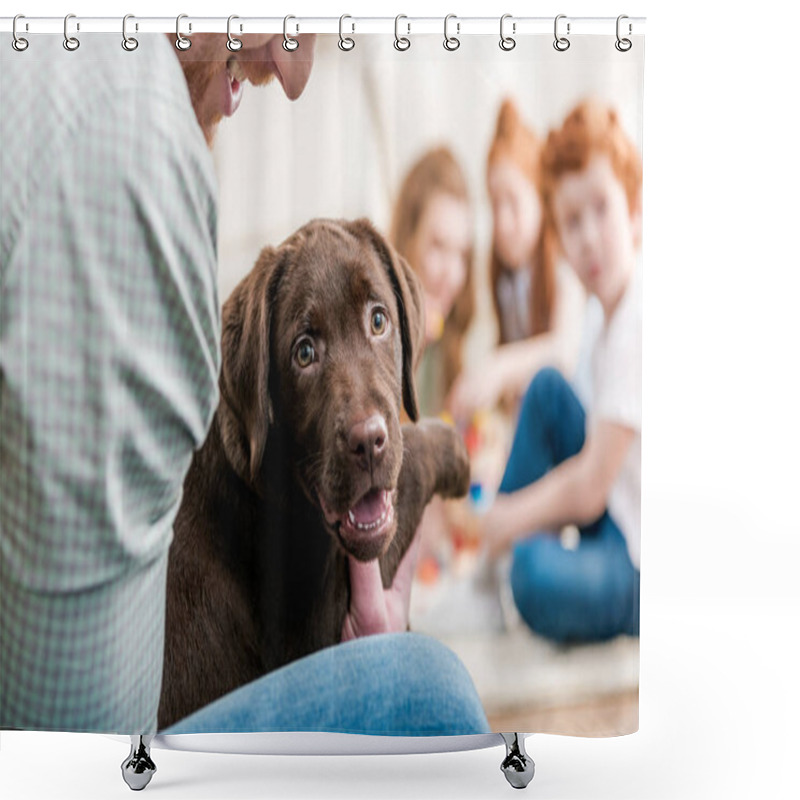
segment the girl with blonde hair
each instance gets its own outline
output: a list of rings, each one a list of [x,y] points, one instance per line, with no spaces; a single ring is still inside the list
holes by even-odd
[[[441,146],[426,152],[412,166],[403,181],[396,202],[389,237],[400,255],[406,258],[422,282],[426,315],[426,348],[416,377],[422,415],[439,415],[445,408],[445,399],[461,370],[463,341],[474,314],[472,221],[467,181],[455,157],[447,147]]]

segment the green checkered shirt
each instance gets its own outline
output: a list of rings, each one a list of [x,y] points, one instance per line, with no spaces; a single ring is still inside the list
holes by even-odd
[[[7,34],[0,37],[0,676],[0,727],[139,733],[155,730],[163,654],[166,559],[184,476],[193,452],[205,438],[218,398],[220,320],[216,281],[216,188],[211,157],[193,113],[182,69],[165,35],[140,36],[136,52],[125,52],[119,36],[86,34],[76,52],[66,52],[60,36],[31,36],[28,51],[16,53]]]

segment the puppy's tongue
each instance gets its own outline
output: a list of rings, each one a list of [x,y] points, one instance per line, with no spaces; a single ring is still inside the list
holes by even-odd
[[[350,520],[358,525],[368,525],[373,523],[382,518],[389,507],[390,503],[390,493],[385,490],[373,489],[364,496],[349,512]]]

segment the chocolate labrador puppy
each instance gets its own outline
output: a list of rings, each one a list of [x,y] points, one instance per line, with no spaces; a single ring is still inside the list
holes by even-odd
[[[306,225],[276,249],[265,248],[251,273],[239,284],[223,307],[221,399],[207,439],[195,456],[186,479],[169,559],[165,661],[158,725],[162,729],[235,688],[304,655],[340,641],[350,599],[348,555],[364,562],[379,558],[382,583],[388,589],[431,496],[460,497],[468,491],[469,465],[462,441],[451,428],[435,420],[418,421],[413,371],[424,340],[423,305],[418,279],[366,219],[353,222],[317,220]],[[401,426],[401,407],[412,421]]]

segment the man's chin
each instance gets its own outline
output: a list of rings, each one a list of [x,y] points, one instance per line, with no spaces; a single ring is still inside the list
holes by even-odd
[[[272,62],[261,60],[246,60],[239,58],[239,63],[244,77],[248,82],[254,86],[264,86],[276,79],[276,76]]]

